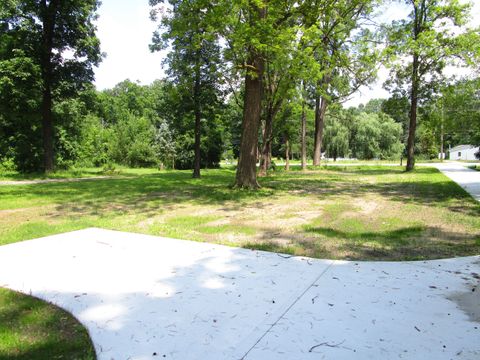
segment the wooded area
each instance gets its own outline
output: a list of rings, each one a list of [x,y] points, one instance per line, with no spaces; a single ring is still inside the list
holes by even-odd
[[[361,159],[407,159],[407,170],[413,169],[415,157],[437,158],[442,149],[461,144],[480,144],[480,101],[478,67],[480,52],[480,30],[468,26],[472,5],[452,0],[407,0],[403,2],[411,10],[408,18],[390,23],[379,22],[377,11],[384,3],[376,0],[240,1],[172,0],[168,1],[150,0],[151,17],[159,26],[152,39],[151,51],[168,50],[165,66],[167,77],[144,86],[126,79],[111,89],[99,91],[93,87],[93,69],[102,59],[95,21],[99,1],[9,0],[0,4],[0,168],[25,172],[46,171],[77,166],[103,166],[108,169],[116,164],[165,168],[193,169],[193,177],[199,177],[201,168],[219,166],[221,160],[238,161],[235,184],[238,188],[258,188],[257,175],[264,176],[275,164],[272,158],[285,158],[287,169],[290,159],[300,159],[304,169],[308,160],[319,166],[323,153],[330,158],[351,157]],[[345,108],[342,104],[362,86],[375,82],[380,65],[391,70],[385,86],[392,93],[389,99],[375,99],[356,108]],[[450,65],[472,68],[469,77],[452,77],[444,70]]]

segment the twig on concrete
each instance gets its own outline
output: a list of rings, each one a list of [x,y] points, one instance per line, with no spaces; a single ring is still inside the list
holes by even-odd
[[[335,344],[330,344],[327,342],[325,342],[312,346],[309,350],[310,353],[314,351],[313,350],[319,347],[324,346],[335,348],[340,346],[341,345],[346,341],[344,339],[342,342]]]

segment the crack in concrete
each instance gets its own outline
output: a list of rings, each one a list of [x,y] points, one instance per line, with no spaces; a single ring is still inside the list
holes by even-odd
[[[336,261],[330,261],[330,263],[314,280],[309,286],[307,286],[305,290],[298,296],[296,298],[286,309],[270,326],[257,340],[246,352],[239,360],[244,360],[246,357],[276,325],[291,309],[311,288],[313,288],[318,281],[333,265]]]

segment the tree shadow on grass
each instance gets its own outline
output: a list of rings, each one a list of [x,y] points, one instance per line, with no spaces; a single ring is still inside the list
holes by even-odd
[[[33,297],[16,292],[0,288],[0,299],[3,304],[0,308],[0,333],[7,334],[17,339],[14,348],[7,346],[8,342],[0,347],[0,359],[23,360],[60,359],[66,356],[70,359],[85,360],[96,360],[95,352],[88,334],[82,325],[66,311],[56,306]],[[8,353],[4,352],[9,348]]]
[[[158,211],[158,206],[165,207],[176,205],[183,202],[189,202],[201,204],[219,204],[230,201],[240,201],[264,197],[272,194],[272,190],[264,189],[257,192],[252,191],[232,190],[228,186],[233,180],[231,172],[225,172],[214,174],[203,175],[205,179],[195,180],[191,178],[190,172],[180,172],[141,176],[133,178],[107,179],[89,182],[40,184],[0,188],[0,194],[4,194],[14,198],[20,198],[26,194],[34,198],[44,198],[56,204],[59,211],[71,211],[85,214],[90,213],[95,214],[103,210],[141,211],[147,213]]]
[[[320,258],[333,259],[398,261],[407,260],[417,260],[445,258],[470,255],[480,253],[480,233],[463,233],[445,230],[438,227],[420,226],[409,226],[393,230],[381,231],[376,232],[370,231],[347,232],[329,227],[313,226],[307,226],[303,232],[287,232],[280,229],[265,231],[257,241],[253,241],[242,244],[244,248]]]
[[[405,168],[398,166],[325,166],[321,169],[334,172],[339,171],[349,174],[357,174],[365,176],[370,175],[376,175],[374,176],[383,175],[399,175],[405,173]],[[425,174],[432,173],[431,169],[425,169],[416,169],[415,172],[419,174]]]
[[[364,232],[347,232],[338,230],[333,228],[323,227],[317,227],[309,226],[304,230],[308,233],[312,233],[324,236],[330,238],[341,238],[351,240],[356,240],[371,241],[383,244],[395,243],[401,245],[405,244],[407,239],[415,236],[419,236],[425,233],[427,227],[421,226],[411,226],[394,230],[379,232],[372,232],[368,231]]]
[[[371,175],[379,175],[400,174],[405,173],[405,167],[401,166],[393,165],[344,165],[338,164],[334,165],[330,164],[331,165],[307,166],[307,172],[302,171],[301,165],[291,165],[290,169],[292,173],[297,173],[299,172],[308,173],[308,171],[319,171],[323,170],[328,171],[333,173],[338,172],[348,173],[352,174]],[[431,168],[416,168],[415,172],[423,174],[427,174],[435,171],[437,169]],[[282,169],[280,169],[275,172],[280,173],[287,174],[290,173]]]
[[[409,226],[393,230],[375,232],[371,231],[363,231],[347,232],[329,227],[311,226],[306,228],[305,232],[336,241],[341,240],[339,250],[353,253],[356,259],[394,260],[417,259],[428,259],[443,258],[455,256],[466,256],[480,252],[480,233],[463,233],[445,230],[439,227],[431,226]]]
[[[27,195],[37,201],[44,199],[55,204],[57,212],[62,214],[66,213],[97,216],[106,213],[140,213],[146,216],[152,216],[163,210],[168,210],[183,203],[220,206],[225,209],[233,208],[238,209],[257,200],[260,205],[265,198],[286,195],[326,199],[344,196],[355,198],[371,194],[377,194],[388,200],[409,204],[418,204],[444,207],[456,212],[471,216],[480,216],[480,204],[474,200],[458,185],[444,177],[440,177],[437,169],[421,168],[412,173],[407,173],[391,167],[366,168],[346,167],[345,170],[335,168],[330,171],[318,172],[307,172],[300,174],[282,173],[259,179],[262,187],[259,191],[248,191],[229,188],[234,179],[234,172],[230,170],[213,170],[204,172],[201,179],[192,179],[190,171],[178,171],[124,178],[108,179],[85,182],[40,184],[0,188],[0,197],[5,196],[11,199],[21,198]],[[382,176],[386,174],[394,175],[392,179],[376,179],[376,175]],[[372,177],[373,182],[355,177],[359,174]],[[435,176],[430,180],[424,175],[431,175]]]

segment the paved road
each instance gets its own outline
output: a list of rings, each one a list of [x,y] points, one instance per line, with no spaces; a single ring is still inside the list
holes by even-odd
[[[39,184],[52,183],[60,183],[71,182],[88,181],[108,179],[114,178],[111,176],[94,176],[96,177],[76,178],[54,179],[45,179],[23,180],[12,180],[0,181],[0,186],[23,185]]]
[[[79,319],[88,328],[100,360],[193,359],[245,360],[348,359],[480,359],[480,257],[474,257],[418,262],[349,262],[281,256],[277,254],[215,245],[98,229],[78,231],[0,247],[0,285],[34,295],[63,307]]]
[[[480,171],[473,170],[466,167],[468,164],[456,162],[447,162],[441,163],[430,164],[430,166],[434,166],[438,169],[449,178],[457,183],[469,193],[470,193],[472,197],[478,201],[480,201]]]

